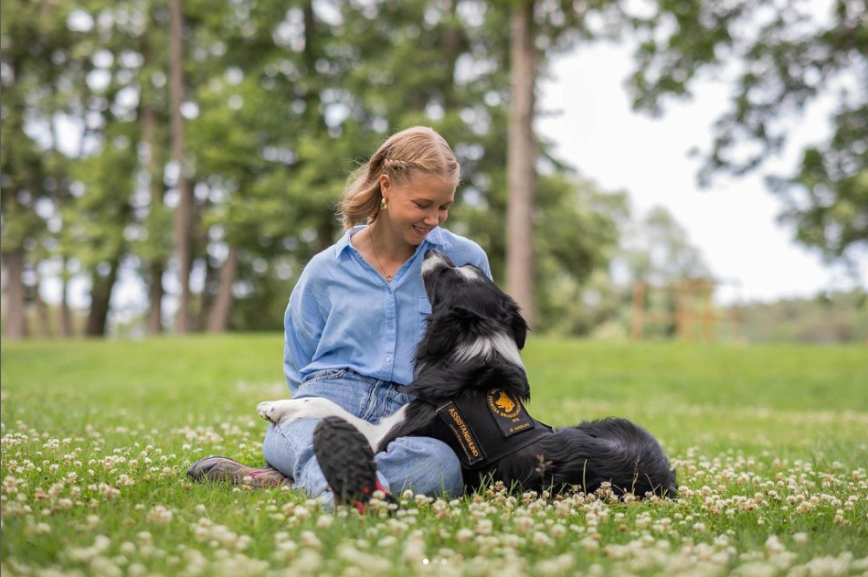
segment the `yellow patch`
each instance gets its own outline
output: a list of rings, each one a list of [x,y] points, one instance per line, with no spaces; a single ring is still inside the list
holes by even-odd
[[[517,399],[513,398],[510,394],[502,390],[497,389],[493,389],[488,392],[488,404],[490,408],[495,414],[505,418],[515,418],[521,411],[521,406]]]

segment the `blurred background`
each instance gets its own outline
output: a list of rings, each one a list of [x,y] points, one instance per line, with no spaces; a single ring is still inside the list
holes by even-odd
[[[716,1],[684,0],[368,1],[12,0],[2,2],[2,339],[105,336],[138,338],[162,333],[280,331],[289,294],[306,262],[342,235],[334,207],[348,175],[391,133],[416,124],[434,127],[451,143],[464,174],[446,227],[476,240],[488,253],[496,281],[520,301],[536,332],[606,339],[672,339],[747,342],[868,342],[865,282],[868,266],[868,18],[863,0]]]

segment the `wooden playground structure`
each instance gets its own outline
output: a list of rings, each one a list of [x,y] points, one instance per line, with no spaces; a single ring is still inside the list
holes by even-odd
[[[703,278],[683,279],[659,287],[641,280],[633,284],[631,315],[631,336],[634,341],[648,338],[648,326],[654,326],[657,330],[655,334],[686,341],[701,341],[710,342],[718,340],[740,341],[742,337],[742,323],[740,285],[736,282]],[[735,288],[736,300],[727,310],[715,305],[713,299],[715,291],[722,286]]]

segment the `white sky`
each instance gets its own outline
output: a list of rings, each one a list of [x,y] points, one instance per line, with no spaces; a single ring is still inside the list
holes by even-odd
[[[659,120],[632,111],[623,84],[632,70],[632,56],[627,46],[599,43],[557,58],[551,67],[552,78],[540,82],[538,108],[561,114],[540,117],[536,126],[539,134],[556,142],[555,154],[598,183],[603,190],[628,190],[635,212],[643,212],[656,205],[665,206],[686,230],[693,244],[699,248],[716,277],[733,282],[730,288],[738,286],[745,300],[765,300],[793,296],[812,296],[822,289],[853,287],[840,267],[825,268],[818,255],[794,244],[792,230],[775,222],[783,204],[766,188],[759,173],[741,179],[719,178],[710,189],[700,189],[694,179],[700,160],[686,157],[691,148],[707,149],[711,143],[711,124],[727,107],[728,87],[709,81],[699,84],[693,101],[671,101]],[[799,144],[821,140],[828,132],[828,120],[822,102],[796,123],[784,157],[768,167],[788,175],[796,163]],[[859,262],[863,281],[868,278],[868,257]]]

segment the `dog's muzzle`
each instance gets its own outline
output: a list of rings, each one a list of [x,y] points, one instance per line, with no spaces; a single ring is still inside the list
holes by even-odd
[[[422,273],[423,277],[443,267],[454,267],[453,263],[443,254],[435,249],[427,249],[425,253],[422,268]]]

